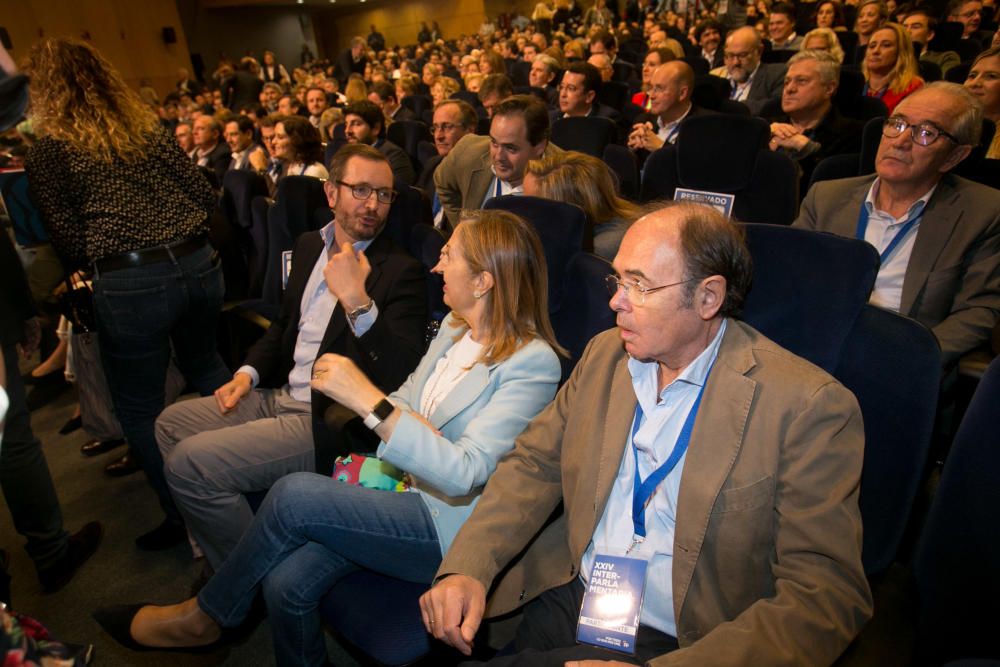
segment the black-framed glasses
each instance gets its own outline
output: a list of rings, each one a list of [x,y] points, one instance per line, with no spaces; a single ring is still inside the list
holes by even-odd
[[[911,124],[901,117],[897,116],[891,116],[884,121],[882,133],[886,138],[897,138],[909,127],[912,141],[917,144],[925,147],[933,144],[941,135],[956,144],[961,144],[956,137],[929,122]]]
[[[365,201],[369,199],[374,192],[378,202],[384,204],[392,204],[398,193],[390,188],[374,188],[367,184],[351,184],[337,179],[336,183],[349,188],[354,198],[360,200]]]
[[[610,296],[614,296],[620,288],[626,298],[632,303],[640,306],[644,305],[646,295],[660,290],[690,282],[695,279],[689,279],[655,287],[644,287],[634,280],[630,281],[621,280],[616,274],[608,274],[605,279],[605,283]],[[633,291],[637,296],[633,299]]]

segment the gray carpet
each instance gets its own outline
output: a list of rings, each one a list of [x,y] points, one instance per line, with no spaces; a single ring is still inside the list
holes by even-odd
[[[69,642],[95,645],[93,664],[101,666],[136,665],[148,666],[203,665],[262,666],[275,664],[266,620],[245,643],[211,655],[193,656],[160,652],[135,653],[121,647],[103,632],[91,616],[92,610],[105,605],[139,602],[172,603],[186,598],[201,566],[194,562],[187,544],[159,553],[140,552],[133,544],[134,537],[160,523],[163,517],[142,473],[114,480],[103,473],[104,466],[125,452],[122,448],[95,458],[83,458],[78,449],[88,438],[81,429],[68,436],[59,436],[57,430],[72,415],[75,405],[75,389],[33,414],[32,422],[36,434],[42,441],[61,504],[66,528],[72,533],[89,520],[101,520],[106,534],[99,549],[60,593],[42,596],[32,563],[23,550],[23,539],[14,532],[8,511],[0,511],[0,546],[10,551],[13,607],[44,622],[55,637]],[[351,667],[358,665],[328,638],[329,655],[333,665]]]

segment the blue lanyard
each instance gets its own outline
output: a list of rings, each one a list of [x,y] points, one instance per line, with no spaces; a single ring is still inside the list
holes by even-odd
[[[495,197],[500,197],[502,192],[501,181],[498,176],[495,176],[496,182]]]
[[[880,261],[884,265],[888,257],[896,247],[906,236],[910,231],[922,218],[923,214],[923,209],[920,214],[905,223],[892,239],[888,245],[880,254]],[[864,202],[862,202],[857,223],[856,234],[857,239],[864,241],[869,218],[869,214]]]
[[[711,369],[711,367],[685,420],[673,449],[665,462],[642,482],[640,478],[637,449],[634,440],[639,429],[643,416],[641,405],[637,404],[631,436],[635,465],[635,474],[633,480],[632,518],[634,529],[633,546],[644,539],[646,535],[645,518],[645,510],[659,486],[674,469],[688,448],[695,421]]]
[[[672,139],[675,138],[678,133],[679,129],[679,122],[677,122],[667,135],[664,141],[669,144],[672,143]]]

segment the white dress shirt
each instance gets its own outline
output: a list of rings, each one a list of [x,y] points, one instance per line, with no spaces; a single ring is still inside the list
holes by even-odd
[[[523,185],[514,186],[507,182],[499,179],[496,175],[494,170],[494,176],[484,198],[480,208],[489,200],[497,196],[512,195],[523,195]],[[491,171],[494,169],[491,166]]]
[[[904,279],[909,260],[922,222],[917,222],[897,245],[889,256],[882,260],[869,303],[899,313]],[[912,204],[904,216],[897,218],[874,207],[880,181],[876,177],[863,203],[869,217],[863,240],[873,245],[880,254],[885,250],[906,223],[913,219],[921,216],[926,205],[936,188],[936,184],[926,193]]]
[[[294,365],[289,374],[287,388],[292,398],[304,402],[310,402],[310,384],[312,368],[338,300],[327,286],[323,272],[334,244],[335,235],[334,228],[335,222],[331,221],[319,231],[326,247],[317,259],[302,295],[300,306],[299,330],[293,354]],[[362,337],[371,327],[378,317],[378,308],[375,304],[368,313],[360,315],[352,325],[349,317],[348,324],[356,337]],[[245,365],[237,370],[250,375],[254,388],[259,382],[259,373],[251,366]],[[366,250],[370,244],[370,240],[354,243],[355,252]]]
[[[658,363],[628,359],[628,368],[643,418],[633,441],[630,434],[614,485],[601,518],[581,562],[581,578],[587,581],[597,553],[624,557],[632,544],[634,532],[632,518],[633,481],[637,458],[641,479],[645,479],[666,461],[676,443],[685,421],[717,356],[728,323],[724,320],[710,345],[658,394]],[[656,490],[645,513],[646,538],[626,555],[648,561],[645,593],[640,623],[676,637],[676,622],[673,605],[672,564],[676,509],[686,453]],[[692,439],[688,449],[698,447],[698,442]]]

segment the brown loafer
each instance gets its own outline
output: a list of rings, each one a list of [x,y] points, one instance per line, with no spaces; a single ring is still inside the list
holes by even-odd
[[[105,473],[113,477],[122,477],[139,471],[140,467],[129,452],[125,455],[105,467]]]
[[[81,453],[85,456],[91,457],[108,452],[127,443],[124,439],[116,439],[107,441],[93,440],[88,442],[81,446]]]

